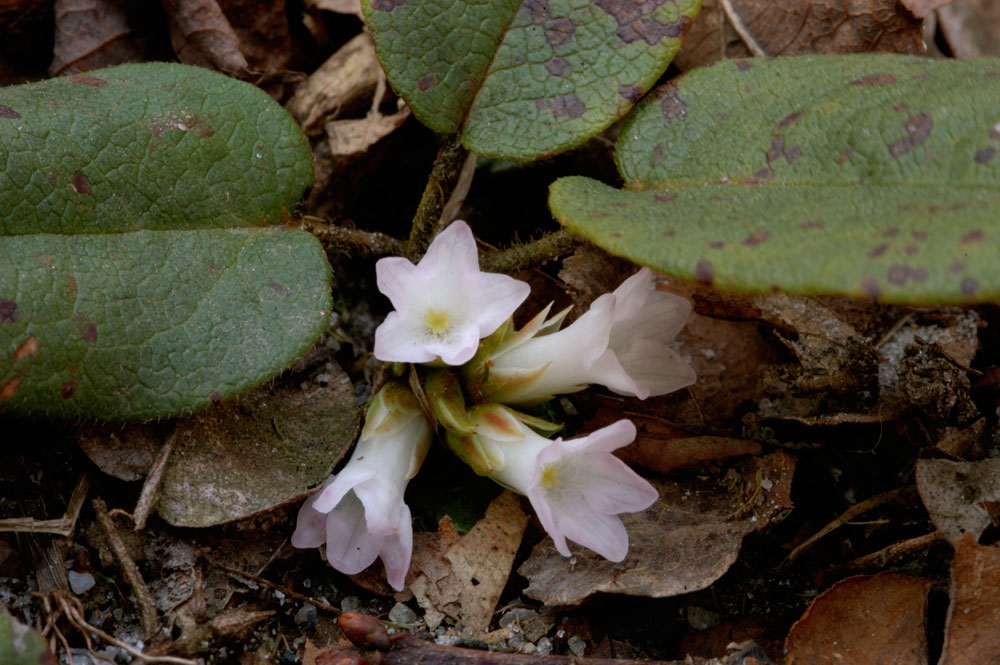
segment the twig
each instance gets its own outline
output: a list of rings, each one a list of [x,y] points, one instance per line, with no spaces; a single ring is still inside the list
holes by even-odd
[[[449,224],[456,219],[470,189],[476,169],[478,156],[470,151],[466,157],[454,189],[443,209],[437,225],[436,233],[442,231]]]
[[[89,634],[94,633],[103,640],[124,650],[134,657],[144,662],[151,663],[163,663],[173,665],[198,665],[196,661],[183,658],[168,656],[151,656],[118,639],[86,621],[84,615],[83,606],[79,599],[64,591],[51,593],[50,598],[55,600],[59,609],[59,613],[65,616],[71,625],[83,634],[89,650],[93,654],[93,647]],[[70,659],[72,659],[68,645],[61,633],[56,630],[57,635],[61,637]],[[49,598],[43,597],[43,603],[48,611],[50,609]]]
[[[316,665],[344,665],[361,662],[376,663],[383,665],[425,665],[429,663],[453,665],[690,665],[707,665],[711,663],[726,665],[754,662],[764,665],[770,665],[771,661],[752,643],[739,645],[725,658],[708,661],[697,657],[689,657],[682,661],[666,661],[589,658],[555,655],[543,656],[485,651],[440,645],[424,641],[406,632],[389,635],[384,625],[374,617],[358,612],[347,612],[338,617],[338,624],[356,648],[336,649],[323,652],[316,657]]]
[[[331,612],[335,614],[340,614],[342,610],[323,602],[314,599],[299,593],[287,587],[270,581],[257,575],[245,572],[239,569],[229,566],[210,557],[204,551],[200,551],[200,555],[206,562],[215,567],[237,577],[252,581],[280,592],[285,595],[295,599],[312,605],[320,609]]]
[[[753,55],[760,57],[765,57],[768,55],[763,48],[751,34],[742,20],[736,13],[731,3],[731,0],[721,0],[722,7],[728,19],[737,33]]]
[[[345,253],[353,257],[366,258],[380,258],[386,256],[402,255],[406,253],[406,243],[383,233],[365,231],[334,223],[317,217],[303,216],[299,228],[316,236],[328,251]]]
[[[99,521],[108,539],[110,547],[118,560],[126,579],[132,588],[139,605],[143,634],[146,639],[153,635],[158,624],[158,618],[154,600],[139,571],[137,566],[130,556],[116,529],[108,512],[105,502],[99,498],[95,498],[92,503]]]
[[[144,527],[152,508],[155,503],[165,467],[176,441],[176,432],[171,432],[166,438],[148,474],[137,502],[133,517],[134,531],[141,531]]]
[[[788,555],[781,565],[785,565],[791,563],[804,551],[828,534],[850,521],[855,517],[892,500],[909,487],[899,488],[871,497],[852,506],[838,517],[826,525],[816,533],[798,546]]]
[[[73,533],[81,509],[89,489],[89,478],[88,474],[82,474],[69,500],[65,514],[61,518],[48,520],[38,520],[31,518],[13,518],[0,520],[0,531],[35,533],[53,533],[67,538]]]
[[[854,559],[843,565],[844,568],[853,569],[876,568],[883,568],[887,563],[913,551],[922,550],[942,539],[940,532],[936,531],[930,533],[895,543],[875,552]]]
[[[417,260],[423,255],[433,236],[447,200],[455,189],[463,169],[468,152],[462,145],[458,135],[449,135],[442,138],[442,142],[434,162],[425,188],[413,219],[407,253],[412,260]]]
[[[490,272],[516,273],[522,270],[538,266],[566,254],[583,241],[567,229],[561,229],[526,243],[514,245],[498,252],[485,255],[481,262],[483,271]]]

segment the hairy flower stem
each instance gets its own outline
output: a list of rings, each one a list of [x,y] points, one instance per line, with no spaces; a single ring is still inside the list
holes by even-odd
[[[321,218],[306,216],[301,219],[300,229],[312,234],[320,240],[327,252],[345,253],[354,258],[378,258],[403,254],[406,248],[405,242],[379,232],[370,232],[344,226],[340,226]]]
[[[425,252],[433,236],[435,228],[447,201],[459,180],[468,152],[462,145],[458,135],[448,135],[442,138],[441,144],[412,223],[407,255],[413,260],[419,259]]]
[[[482,259],[482,267],[483,271],[512,274],[530,268],[536,267],[555,259],[567,253],[583,241],[567,229],[561,229],[529,242],[515,245],[494,253],[485,255]]]

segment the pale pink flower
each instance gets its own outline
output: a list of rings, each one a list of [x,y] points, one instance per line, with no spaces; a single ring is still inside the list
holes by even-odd
[[[489,384],[483,392],[493,400],[513,404],[529,404],[543,401],[557,394],[574,392],[596,383],[607,387],[617,393],[642,399],[671,392],[694,383],[697,378],[692,368],[679,357],[669,344],[685,324],[692,308],[685,298],[655,290],[651,270],[644,268],[625,281],[612,293],[605,294],[595,299],[589,310],[567,328],[555,331],[564,313],[540,324],[536,333],[512,335],[509,343],[501,343],[488,359]]]
[[[380,291],[389,298],[395,308],[375,332],[374,355],[380,360],[394,362],[430,362],[439,358],[448,365],[461,365],[473,357],[482,338],[494,332],[528,296],[530,287],[525,283],[505,275],[480,272],[477,249],[471,229],[462,221],[456,221],[433,240],[424,257],[415,265],[403,257],[382,258],[376,264],[377,285]]]
[[[319,547],[325,542],[327,559],[334,568],[346,574],[357,574],[381,556],[389,584],[398,591],[402,589],[412,553],[412,529],[410,511],[403,498],[407,483],[417,472],[429,445],[431,431],[408,388],[396,383],[388,383],[369,406],[363,431],[350,461],[339,473],[327,479],[322,488],[307,500],[300,510],[292,540],[293,546],[301,548]]]
[[[527,497],[560,554],[571,556],[566,540],[573,541],[612,561],[622,561],[628,552],[628,536],[618,514],[644,510],[654,503],[658,496],[657,490],[611,452],[634,441],[636,430],[630,420],[621,420],[581,438],[548,440],[531,430],[519,418],[519,414],[498,404],[487,404],[470,410],[470,416],[476,425],[476,433],[472,436],[493,464],[492,479]]]

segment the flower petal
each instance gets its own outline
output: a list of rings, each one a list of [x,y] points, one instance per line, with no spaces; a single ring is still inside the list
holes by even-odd
[[[623,561],[628,551],[628,534],[620,519],[616,516],[597,513],[581,503],[566,501],[551,505],[554,520],[559,530],[567,538],[585,547],[614,562]],[[569,554],[560,550],[565,556]]]
[[[476,284],[469,294],[475,301],[478,311],[476,321],[479,339],[488,336],[500,327],[530,295],[530,287],[527,283],[503,274],[480,273]]]
[[[658,492],[651,484],[636,473],[618,458],[606,453],[597,453],[600,459],[589,464],[587,477],[583,489],[584,498],[589,506],[596,512],[607,514],[642,511],[651,506],[658,498]]]
[[[461,330],[444,340],[425,343],[423,347],[427,352],[432,353],[436,357],[440,357],[447,365],[460,365],[471,360],[479,346],[479,331],[473,322],[469,322]]]
[[[376,536],[369,533],[364,516],[364,507],[352,491],[332,510],[327,515],[326,555],[328,560],[333,567],[346,574],[356,574],[371,565],[379,555],[385,540],[385,536]]]
[[[349,463],[342,471],[334,476],[332,481],[309,500],[314,500],[312,508],[321,513],[327,513],[334,509],[352,489],[374,477],[376,473],[374,469]]]
[[[605,383],[610,389],[621,394],[638,396],[642,398],[667,394],[696,383],[697,375],[692,367],[678,357],[675,351],[658,341],[639,339],[630,344],[626,349],[616,350],[615,355],[619,364],[635,386],[635,390],[622,390],[621,384],[613,385]]]
[[[395,309],[405,315],[409,313],[416,303],[422,303],[426,285],[429,280],[430,276],[406,259],[401,257],[387,257],[378,260],[375,265],[377,289],[389,299]]]
[[[479,272],[478,251],[473,233],[467,223],[461,220],[455,220],[443,231],[435,237],[417,267],[431,275],[445,269],[456,277],[465,274]]]
[[[313,494],[301,507],[297,516],[296,527],[291,538],[291,544],[297,548],[313,548],[318,547],[324,543],[326,538],[326,514],[317,511],[312,507],[317,495]]]
[[[393,534],[386,536],[380,554],[385,568],[387,580],[392,587],[398,591],[402,591],[410,564],[413,544],[411,516],[408,507],[404,504],[400,511],[396,530]]]
[[[435,359],[436,355],[425,349],[422,344],[423,338],[410,329],[398,311],[394,311],[389,313],[384,321],[375,331],[374,353],[375,357],[386,362],[429,362]]]

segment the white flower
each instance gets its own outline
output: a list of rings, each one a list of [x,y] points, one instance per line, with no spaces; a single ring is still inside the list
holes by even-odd
[[[357,574],[381,556],[390,585],[397,590],[402,589],[412,552],[412,529],[410,511],[402,499],[407,483],[417,472],[429,445],[431,431],[408,388],[396,383],[388,383],[369,406],[364,429],[351,459],[339,473],[327,479],[322,488],[306,501],[299,512],[296,529],[291,539],[293,546],[301,548],[317,547],[326,542],[326,557],[334,568],[347,574]]]
[[[621,420],[582,438],[568,440],[544,438],[525,426],[516,413],[498,404],[487,404],[470,410],[470,416],[476,424],[475,440],[495,462],[491,478],[527,497],[560,554],[571,556],[566,540],[571,540],[592,550],[612,561],[622,561],[628,552],[628,535],[617,514],[645,510],[659,497],[656,489],[611,453],[634,440],[637,431],[630,420]]]
[[[528,296],[530,287],[525,283],[505,275],[484,273],[479,270],[478,255],[473,233],[464,221],[456,221],[434,239],[423,258],[415,265],[401,257],[382,258],[376,264],[377,284],[380,291],[389,298],[395,308],[375,332],[374,355],[381,360],[393,362],[430,362],[439,357],[448,365],[461,365],[473,357],[481,339],[494,332]]]
[[[487,363],[488,383],[481,393],[496,401],[514,404],[530,404],[546,400],[556,394],[575,392],[593,383],[604,385],[616,393],[641,398],[669,393],[694,383],[697,378],[692,368],[678,357],[669,344],[686,323],[691,307],[685,298],[655,290],[651,272],[645,267],[620,285],[613,293],[605,294],[595,299],[588,311],[567,328],[554,332],[565,312],[543,323],[537,319],[525,328],[538,328],[526,334],[521,330],[494,350]]]

